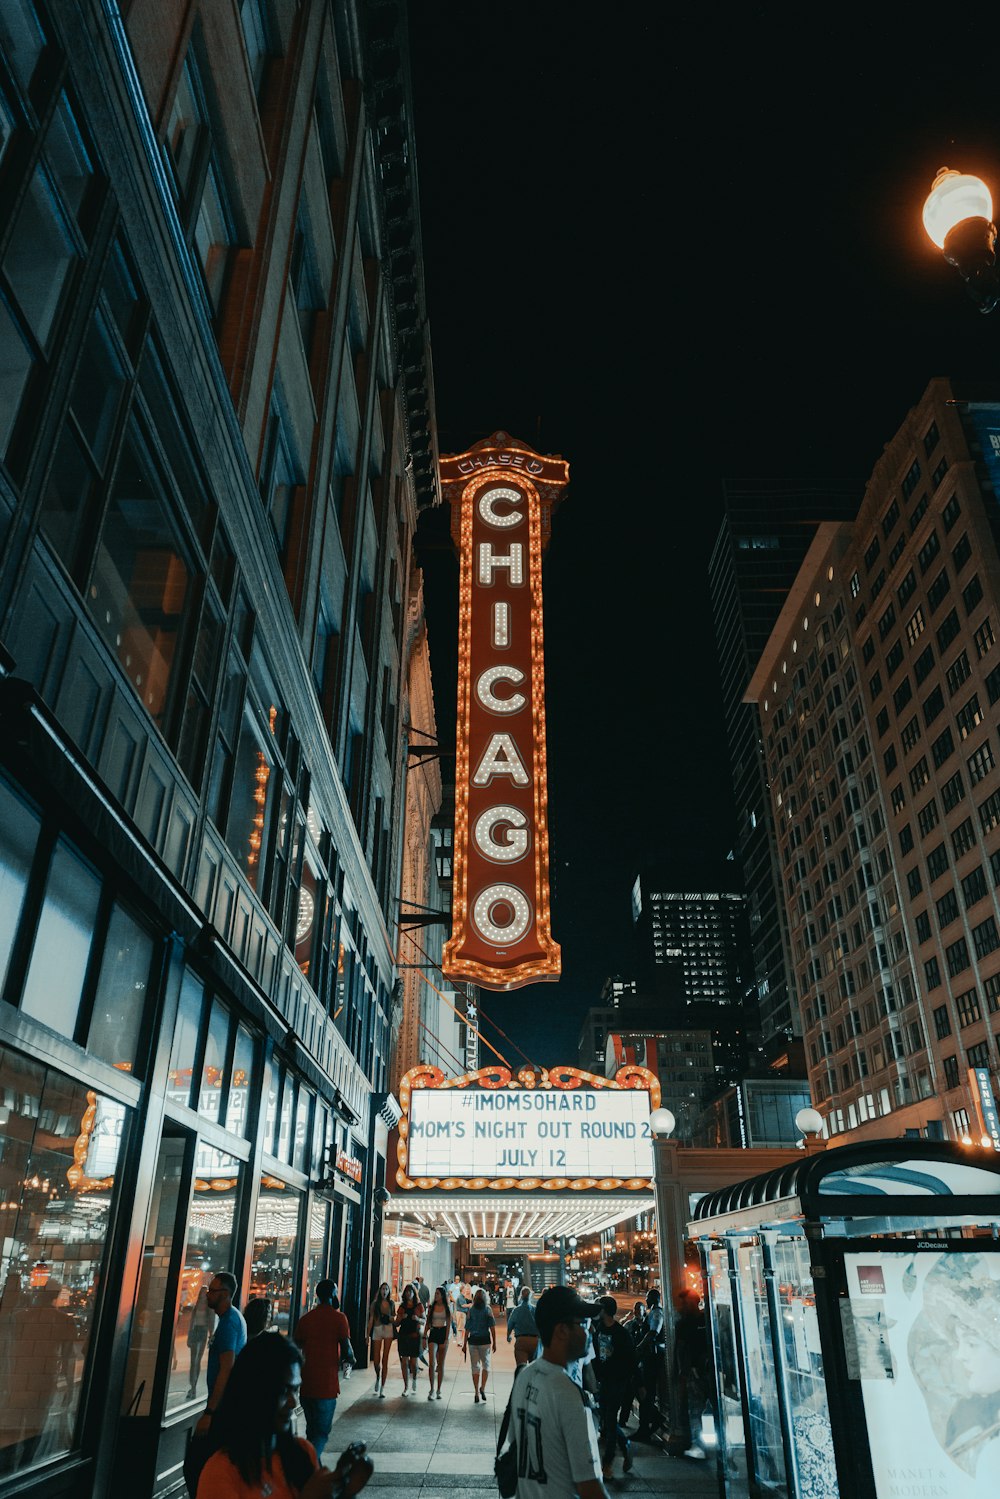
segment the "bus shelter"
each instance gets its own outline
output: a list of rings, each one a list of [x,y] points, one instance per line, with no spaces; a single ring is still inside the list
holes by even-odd
[[[707,1291],[720,1481],[726,1499],[986,1499],[1000,1492],[1000,1154],[939,1142],[892,1140],[842,1146],[717,1191],[699,1201],[689,1231],[698,1240]]]

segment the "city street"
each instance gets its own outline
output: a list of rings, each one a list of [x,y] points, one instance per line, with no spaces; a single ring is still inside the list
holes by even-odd
[[[478,1499],[485,1493],[497,1494],[493,1470],[496,1441],[513,1378],[513,1351],[506,1343],[502,1326],[498,1326],[498,1349],[488,1387],[486,1407],[474,1404],[469,1367],[454,1342],[449,1350],[441,1402],[427,1402],[427,1374],[421,1365],[417,1395],[403,1396],[398,1360],[393,1352],[387,1399],[375,1397],[372,1370],[356,1370],[351,1379],[344,1382],[325,1459],[330,1466],[349,1441],[365,1441],[376,1468],[368,1488],[405,1489],[421,1499]],[[622,1473],[620,1457],[607,1487],[611,1494],[655,1495],[662,1499],[699,1499],[718,1494],[713,1463],[670,1458],[644,1445],[634,1444],[635,1465],[629,1476]]]

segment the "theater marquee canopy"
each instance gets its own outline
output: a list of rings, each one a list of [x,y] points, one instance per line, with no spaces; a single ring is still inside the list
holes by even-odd
[[[432,1066],[420,1065],[404,1075],[401,1086],[393,1210],[457,1237],[474,1234],[502,1237],[592,1232],[646,1211],[652,1204],[652,1151],[648,1119],[661,1098],[657,1077],[642,1067],[622,1067],[612,1079],[573,1068],[523,1069],[515,1076],[499,1064],[449,1079]]]
[[[541,566],[553,510],[568,486],[568,464],[560,458],[545,457],[500,432],[464,453],[441,458],[441,487],[452,508],[452,532],[460,557],[459,658],[452,936],[445,946],[442,968],[446,976],[501,991],[560,976],[561,954],[550,928]]]

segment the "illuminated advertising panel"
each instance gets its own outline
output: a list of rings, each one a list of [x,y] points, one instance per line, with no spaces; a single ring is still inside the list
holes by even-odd
[[[452,507],[452,533],[461,557],[452,938],[445,945],[442,969],[449,978],[470,980],[489,989],[504,990],[560,976],[561,956],[550,930],[541,565],[553,510],[568,485],[568,466],[563,460],[544,457],[499,432],[463,454],[441,458],[441,486]]]
[[[934,1495],[944,1499],[995,1499],[1000,1487],[1000,1256],[994,1248],[967,1252],[928,1250],[923,1244],[916,1252],[860,1252],[845,1255],[848,1297],[841,1302],[848,1379],[859,1382],[866,1418],[877,1499],[892,1499],[907,1493]]]
[[[507,1068],[495,1065],[452,1079],[425,1063],[405,1074],[400,1089],[401,1116],[397,1146],[397,1184],[405,1189],[420,1188],[522,1190],[649,1189],[653,1168],[649,1115],[660,1103],[658,1078],[644,1068],[626,1065],[611,1079],[573,1068],[522,1069],[515,1078]]]

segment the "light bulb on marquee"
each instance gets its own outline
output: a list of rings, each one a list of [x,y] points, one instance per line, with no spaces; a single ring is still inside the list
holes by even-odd
[[[508,989],[560,975],[562,954],[550,931],[541,562],[553,511],[568,487],[568,465],[561,458],[544,457],[500,431],[464,453],[441,458],[441,487],[452,508],[452,531],[460,556],[458,708],[452,934],[444,949],[443,971],[449,978],[472,981],[487,988]],[[519,863],[516,885],[498,876],[502,867]]]

